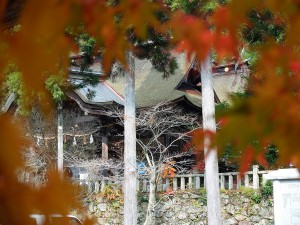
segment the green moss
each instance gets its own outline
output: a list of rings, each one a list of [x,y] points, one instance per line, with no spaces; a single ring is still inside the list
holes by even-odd
[[[241,193],[243,193],[247,198],[251,199],[252,202],[256,204],[259,204],[262,200],[262,196],[260,192],[250,188],[241,187]]]

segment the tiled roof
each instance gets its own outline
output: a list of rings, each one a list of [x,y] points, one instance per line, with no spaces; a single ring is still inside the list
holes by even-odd
[[[186,92],[176,90],[176,88],[180,82],[185,81],[189,70],[191,69],[192,63],[186,60],[185,54],[176,55],[177,58],[178,68],[173,75],[171,75],[167,78],[162,78],[162,72],[157,71],[153,66],[149,60],[145,60],[135,59],[135,76],[136,98],[136,102],[137,108],[152,106],[161,102],[168,101],[172,101],[183,97],[197,107],[201,107],[201,93],[196,95],[192,91]],[[245,82],[244,76],[249,76],[249,70],[245,62],[240,62],[238,65],[231,64],[216,66],[213,67],[213,81],[216,98],[221,101],[228,101],[230,93],[240,91],[244,88]],[[125,79],[122,75],[113,79],[109,79],[105,81],[100,81],[96,87],[89,86],[75,91],[84,102],[95,105],[109,104],[114,102],[123,105]],[[88,89],[95,91],[96,95],[93,99],[87,99]],[[93,69],[98,68],[94,65]],[[97,71],[93,70],[98,75]]]
[[[115,102],[119,104],[123,105],[124,99],[116,92],[104,81],[101,81],[103,82],[99,82],[96,86],[93,86],[89,85],[79,89],[74,90],[74,91],[85,103],[97,105],[101,105]],[[72,83],[73,82],[77,84],[81,81],[78,79],[72,79]],[[93,97],[91,98],[88,97],[90,93],[94,93]]]
[[[162,77],[162,73],[157,71],[153,66],[149,60],[143,60],[135,59],[135,78],[136,98],[136,102],[137,108],[143,107],[152,106],[164,101],[171,101],[180,98],[186,94],[182,92],[174,89],[188,69],[189,63],[185,59],[185,55],[182,54],[177,57],[178,67],[175,74],[171,75],[167,78],[163,79]],[[107,83],[121,95],[124,96],[124,88],[125,78],[121,76],[111,80],[107,80]],[[200,106],[200,98],[198,102],[197,106]]]

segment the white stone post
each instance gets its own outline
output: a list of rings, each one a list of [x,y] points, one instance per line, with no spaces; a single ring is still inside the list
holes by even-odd
[[[185,178],[183,177],[181,177],[181,190],[185,190]]]
[[[58,171],[62,179],[63,177],[63,128],[62,126],[58,126],[57,142],[58,146],[57,153],[57,165]]]
[[[220,178],[221,184],[221,189],[225,189],[225,176],[223,175],[221,175],[221,180]]]
[[[233,176],[231,175],[229,175],[229,185],[228,189],[231,190],[229,189],[233,189]]]
[[[259,189],[259,174],[258,176],[259,166],[257,165],[253,165],[253,189]]]
[[[178,190],[177,177],[174,177],[173,180],[173,190],[176,191]]]
[[[245,179],[244,183],[245,181],[245,187],[249,187],[249,176],[250,175],[246,174],[244,179]]]

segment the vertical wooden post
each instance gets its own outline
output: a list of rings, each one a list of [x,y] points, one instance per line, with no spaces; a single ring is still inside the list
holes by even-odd
[[[102,135],[102,159],[104,160],[108,160],[108,138],[105,134],[103,137]]]
[[[253,189],[259,189],[259,177],[258,173],[259,167],[258,165],[253,165]]]

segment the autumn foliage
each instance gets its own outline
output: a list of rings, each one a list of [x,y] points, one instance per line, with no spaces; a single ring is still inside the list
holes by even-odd
[[[296,0],[284,0],[280,1],[268,0],[233,0],[226,4],[222,4],[207,16],[187,15],[181,12],[171,12],[164,1],[122,0],[118,1],[84,0],[44,1],[38,0],[16,1],[0,0],[0,69],[4,69],[7,64],[14,63],[22,73],[22,80],[29,96],[40,91],[45,95],[39,95],[36,99],[44,103],[47,96],[44,85],[45,80],[51,74],[59,74],[62,70],[67,77],[70,53],[78,51],[74,42],[66,33],[66,27],[77,27],[83,23],[88,32],[96,38],[98,45],[95,51],[101,52],[104,70],[108,72],[112,63],[116,60],[126,64],[125,53],[134,49],[134,44],[128,41],[128,30],[133,30],[136,35],[145,39],[147,26],[155,27],[158,32],[169,32],[172,36],[172,44],[177,51],[186,51],[188,56],[197,55],[198,60],[204,58],[211,47],[221,56],[239,56],[240,49],[245,47],[256,51],[260,58],[254,66],[248,89],[250,96],[242,101],[238,99],[233,99],[233,107],[222,119],[226,122],[214,137],[219,149],[230,143],[236,151],[244,152],[241,163],[245,165],[254,160],[264,161],[262,152],[270,142],[279,148],[279,154],[282,161],[289,162],[300,168],[299,140],[300,128],[300,53],[299,48],[300,14],[300,3]],[[49,178],[49,186],[42,190],[32,190],[17,181],[15,177],[15,170],[22,166],[20,150],[24,143],[23,136],[7,116],[0,115],[1,128],[0,135],[0,172],[1,224],[22,224],[15,219],[6,220],[10,214],[24,216],[30,212],[26,210],[39,209],[49,213],[54,207],[62,213],[67,212],[71,200],[68,194],[71,190],[55,176]],[[284,40],[279,41],[266,37],[263,44],[257,45],[246,43],[241,34],[241,28],[254,26],[249,19],[249,12],[254,9],[258,11],[268,9],[275,15],[273,23],[286,26]],[[167,23],[161,23],[157,18],[157,11],[163,11],[169,15]],[[3,71],[0,71],[0,83],[5,79]],[[21,201],[24,207],[17,207]],[[12,7],[20,3],[21,7]]]

